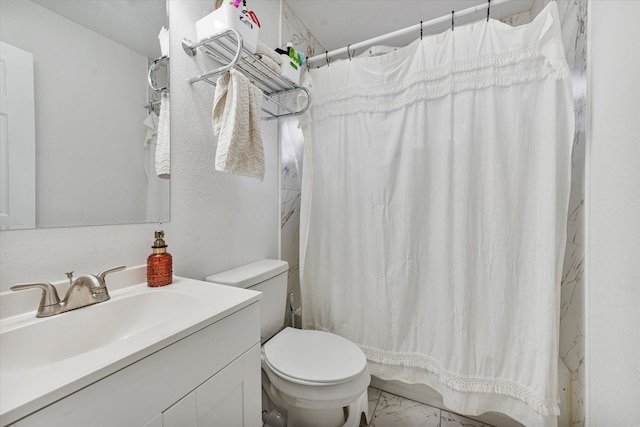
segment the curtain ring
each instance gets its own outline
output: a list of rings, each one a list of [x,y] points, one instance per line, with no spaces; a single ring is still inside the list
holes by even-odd
[[[490,16],[491,0],[488,0],[487,18],[487,23],[489,20]]]
[[[422,41],[423,37],[423,22],[421,19],[420,24],[420,38]]]
[[[329,66],[329,62],[328,51],[325,51],[325,57],[327,66]]]
[[[453,32],[454,28],[454,15],[455,11],[453,10],[452,9],[451,16],[451,29]]]
[[[352,58],[350,48],[350,44],[348,44],[347,47],[348,59],[351,60],[352,60]]]

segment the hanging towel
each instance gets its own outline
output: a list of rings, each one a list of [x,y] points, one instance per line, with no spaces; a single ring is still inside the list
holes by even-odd
[[[151,111],[143,122],[143,124],[146,128],[146,134],[144,142],[145,156],[144,169],[145,167],[145,174],[148,178],[149,174],[150,160],[150,155],[151,147],[156,141],[157,137],[158,123],[159,119],[155,112]]]
[[[159,116],[152,110],[148,115],[143,122],[143,124],[147,129],[145,137],[144,146],[145,148],[149,146],[153,142],[154,142],[157,135],[157,131]]]
[[[260,112],[262,101],[262,92],[242,74],[233,69],[219,77],[217,82],[212,113],[214,134],[218,135],[218,141],[215,164],[216,170],[256,178],[262,182],[264,178],[264,151],[261,137],[260,118]]]
[[[166,179],[170,178],[170,100],[168,92],[162,92],[161,99],[160,113],[158,123],[157,140],[155,160],[156,173],[158,177]]]
[[[147,130],[144,143],[144,167],[147,180],[145,219],[148,222],[162,222],[167,221],[170,209],[169,206],[170,181],[162,178],[151,172],[155,166],[157,146],[157,137],[159,121],[158,115],[152,111],[143,122]],[[169,134],[167,130],[166,134]]]

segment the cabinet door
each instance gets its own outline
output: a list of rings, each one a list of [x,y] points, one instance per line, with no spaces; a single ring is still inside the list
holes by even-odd
[[[190,393],[170,407],[162,413],[162,427],[197,427],[196,418],[196,391]]]
[[[162,414],[158,414],[158,415],[144,425],[143,427],[163,427],[163,418]]]
[[[197,422],[197,427],[220,427],[237,426],[252,427],[261,425],[260,345],[256,345],[239,358],[230,364],[195,390]],[[169,427],[165,423],[163,427]]]

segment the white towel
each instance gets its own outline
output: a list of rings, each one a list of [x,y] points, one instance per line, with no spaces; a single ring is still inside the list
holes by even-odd
[[[281,74],[281,66],[274,61],[272,60],[270,56],[259,54],[261,55],[256,55],[260,60],[262,62],[257,62],[256,65],[266,66],[267,67],[273,71],[278,74]]]
[[[168,92],[163,92],[161,96],[160,115],[159,114],[155,161],[156,173],[159,178],[169,179],[170,175],[170,100]]]
[[[144,147],[147,148],[155,139],[157,135],[157,131],[159,116],[152,110],[148,115],[143,122],[143,124],[147,129],[144,142]]]
[[[279,65],[283,62],[279,54],[258,39],[256,49],[256,54],[266,56],[270,58]]]
[[[264,176],[264,151],[261,136],[260,112],[262,103],[262,92],[238,71],[233,69],[223,74],[217,80],[212,114],[214,134],[218,135],[218,141],[215,164],[216,170],[256,178],[263,182]]]
[[[149,174],[150,162],[150,153],[152,145],[155,144],[157,137],[157,131],[158,123],[159,119],[155,112],[151,111],[143,122],[143,124],[147,129],[144,142],[145,158],[144,166],[145,170],[145,174],[148,178]]]

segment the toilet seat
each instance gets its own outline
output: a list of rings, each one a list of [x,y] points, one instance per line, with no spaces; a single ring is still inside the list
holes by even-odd
[[[264,361],[273,373],[283,379],[290,382],[305,385],[337,385],[351,381],[362,375],[367,366],[366,357],[360,348],[348,340],[337,335],[322,331],[294,329],[288,327],[276,335],[263,346]]]

